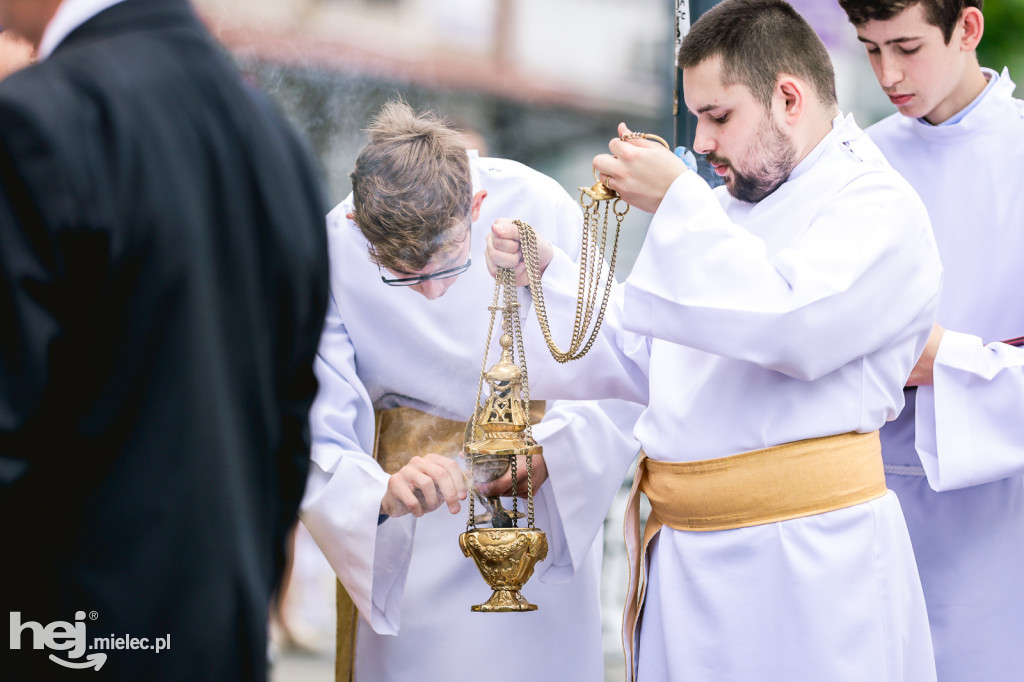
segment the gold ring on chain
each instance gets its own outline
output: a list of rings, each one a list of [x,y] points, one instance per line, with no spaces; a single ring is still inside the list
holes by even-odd
[[[667,149],[671,149],[671,148],[667,141],[661,137],[655,134],[639,132],[632,132],[620,137],[621,141],[628,141],[634,139],[650,139],[659,142]]]

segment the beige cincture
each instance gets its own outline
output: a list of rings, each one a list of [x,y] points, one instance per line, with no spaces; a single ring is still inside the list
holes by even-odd
[[[412,457],[432,452],[443,455],[453,457],[462,452],[467,423],[438,417],[410,407],[398,407],[375,412],[374,458],[388,474],[394,474],[409,462]],[[357,629],[359,617],[354,604],[341,582],[337,580],[337,623],[335,677],[336,682],[354,682],[354,665]],[[545,413],[545,401],[531,401],[530,410],[532,423],[538,423]]]
[[[794,442],[727,457],[691,462],[667,462],[648,459],[642,452],[627,506],[625,521],[625,537],[630,568],[630,580],[624,617],[624,641],[628,681],[635,678],[635,635],[645,596],[647,547],[663,524],[680,531],[709,531],[733,529],[787,520],[840,509],[878,498],[887,493],[878,431],[867,434],[851,433]],[[640,492],[650,499],[651,512],[641,535],[639,519]]]

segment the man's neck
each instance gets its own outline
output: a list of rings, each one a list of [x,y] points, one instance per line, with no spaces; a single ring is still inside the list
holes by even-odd
[[[794,139],[796,151],[796,161],[798,165],[833,129],[833,119],[840,113],[836,107],[822,107],[820,111],[816,112],[812,122],[801,139]]]
[[[976,59],[965,68],[963,75],[950,95],[931,112],[924,117],[925,121],[933,125],[938,125],[949,119],[971,104],[985,88],[988,82]]]

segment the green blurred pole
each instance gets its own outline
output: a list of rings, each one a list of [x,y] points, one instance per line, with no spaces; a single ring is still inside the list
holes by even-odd
[[[692,149],[696,130],[696,117],[687,111],[684,103],[682,75],[678,67],[678,56],[679,48],[690,27],[698,18],[722,0],[675,0],[675,38],[673,59],[675,66],[675,87],[673,101],[673,116],[675,124],[674,138],[676,146],[684,146],[688,149]],[[714,186],[721,184],[721,180],[702,156],[697,156],[698,173]]]

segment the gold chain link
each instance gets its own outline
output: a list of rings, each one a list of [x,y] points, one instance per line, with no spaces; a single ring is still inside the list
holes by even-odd
[[[522,382],[522,393],[528,415],[529,409],[527,382],[527,369],[525,363],[525,357],[520,330],[518,295],[516,285],[514,271],[506,268],[500,268],[496,280],[496,290],[503,290],[504,297],[503,332],[513,337],[517,343],[515,349],[510,349],[511,361],[516,363],[516,352],[522,368],[521,378]],[[513,455],[510,462],[510,468],[512,487],[512,508],[511,515],[514,527],[518,527],[517,456]],[[525,432],[528,436],[531,432],[528,424]]]
[[[600,330],[611,293],[617,256],[617,247],[623,219],[630,207],[616,198],[610,209],[616,215],[616,225],[606,277],[603,282],[603,292],[595,320],[594,312],[600,284],[602,266],[607,249],[608,209],[606,205],[600,231],[598,226],[601,219],[596,200],[587,205],[581,195],[581,202],[584,206],[583,243],[581,248],[577,304],[569,347],[564,351],[553,341],[543,296],[536,234],[533,228],[522,220],[514,220],[519,230],[523,256],[542,334],[554,359],[561,364],[581,358],[590,350]],[[592,318],[594,321],[593,329],[587,334]],[[620,202],[625,208],[619,210]]]
[[[528,495],[528,521],[527,528],[534,528],[534,500],[532,478],[532,464],[533,454],[527,454],[526,457],[527,473]]]
[[[490,308],[490,318],[478,382],[478,386],[473,414],[467,423],[463,442],[467,444],[476,440],[477,435],[475,430],[481,406],[482,387],[486,371],[496,312],[499,310],[498,303],[501,286],[497,280]],[[470,492],[469,499],[469,517],[467,523],[467,530],[476,529],[474,496]],[[473,485],[472,479],[468,485]]]

